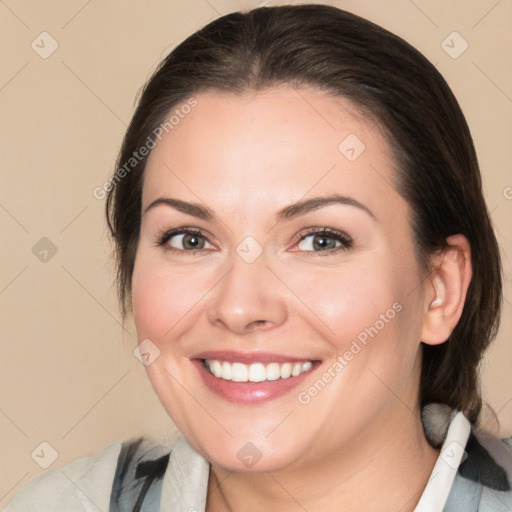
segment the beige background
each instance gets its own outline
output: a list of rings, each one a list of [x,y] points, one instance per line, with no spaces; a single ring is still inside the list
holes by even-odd
[[[0,32],[2,55],[0,82],[2,173],[0,212],[3,244],[0,275],[1,355],[0,431],[1,435],[0,506],[43,469],[31,457],[32,452],[52,454],[41,442],[48,442],[59,455],[49,468],[55,468],[81,456],[92,454],[103,446],[142,432],[159,436],[174,429],[147,381],[143,367],[131,353],[136,343],[131,324],[123,331],[112,284],[112,267],[104,217],[104,201],[93,198],[93,188],[103,185],[112,171],[120,142],[134,107],[135,95],[157,64],[180,40],[222,13],[273,2],[239,2],[232,0],[70,1],[0,0]],[[502,435],[512,435],[512,338],[510,278],[511,257],[512,177],[509,167],[512,160],[512,2],[505,0],[428,0],[358,1],[329,2],[373,20],[405,38],[434,62],[455,91],[472,129],[484,176],[486,195],[502,248],[507,285],[504,317],[499,337],[483,364],[484,396],[500,417]],[[456,30],[470,46],[456,60],[446,53],[441,43]],[[45,236],[58,250],[41,262],[32,249]],[[46,30],[59,46],[46,60],[39,55],[52,48],[48,36],[37,37]],[[465,42],[452,35],[449,44],[459,51]]]

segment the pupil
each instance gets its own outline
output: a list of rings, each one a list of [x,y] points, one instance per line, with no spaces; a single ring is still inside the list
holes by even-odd
[[[183,243],[185,247],[186,248],[190,248],[194,249],[201,248],[204,246],[204,240],[200,240],[202,239],[196,235],[190,234],[186,234],[183,239]]]
[[[315,249],[334,249],[335,247],[335,240],[329,237],[323,236],[318,236],[314,238],[314,240],[313,245]]]

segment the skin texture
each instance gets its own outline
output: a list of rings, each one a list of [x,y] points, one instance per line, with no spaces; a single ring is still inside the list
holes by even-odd
[[[388,144],[377,126],[343,98],[333,98],[314,90],[297,90],[286,86],[238,95],[213,92],[196,94],[197,106],[157,144],[148,161],[143,190],[143,212],[156,198],[169,197],[209,207],[215,214],[213,220],[201,219],[166,205],[157,205],[143,214],[132,284],[133,311],[139,342],[150,338],[161,354],[146,370],[160,401],[192,446],[212,463],[207,510],[340,510],[413,510],[430,475],[437,453],[426,442],[421,425],[418,397],[422,343],[444,343],[459,318],[471,274],[468,242],[461,236],[450,237],[447,250],[433,255],[431,275],[419,266],[415,256],[408,205],[393,187],[393,161]],[[258,404],[234,404],[217,396],[205,386],[192,359],[205,350],[230,350],[246,353],[266,352],[320,362],[296,389],[276,399]],[[306,392],[350,347],[364,329],[374,325],[394,305],[400,309],[368,343],[307,403],[299,402],[299,393]],[[338,194],[356,200],[369,210],[346,204],[331,204],[277,223],[276,213],[295,201]],[[328,228],[348,234],[352,245],[330,253],[313,248],[314,236],[299,240],[313,228]],[[194,253],[184,249],[180,235],[159,246],[158,234],[181,226],[201,230],[207,239],[204,248]],[[351,162],[337,146],[352,133],[367,146],[357,159]],[[249,264],[235,250],[248,235],[264,249],[262,254]],[[246,467],[236,454],[247,443],[252,443],[262,456],[254,466]],[[178,252],[166,250],[172,244]]]

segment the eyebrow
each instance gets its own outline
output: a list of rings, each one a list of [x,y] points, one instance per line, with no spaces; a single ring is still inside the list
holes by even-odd
[[[197,203],[191,203],[172,198],[161,197],[157,199],[147,206],[148,207],[144,210],[144,214],[148,212],[151,209],[161,204],[167,205],[183,213],[208,221],[213,220],[215,216],[212,210],[205,206]]]
[[[304,214],[332,204],[339,204],[346,205],[358,208],[366,213],[375,220],[376,220],[375,216],[371,210],[363,204],[353,198],[335,194],[323,197],[314,197],[309,199],[296,202],[280,210],[277,215],[278,222],[291,219]]]
[[[363,204],[353,198],[335,194],[330,196],[320,197],[315,197],[293,203],[280,210],[276,216],[277,222],[281,222],[285,220],[289,220],[326,206],[334,204],[340,204],[355,207],[363,211],[375,220],[375,216],[371,210]],[[159,205],[167,205],[183,213],[208,221],[212,221],[215,217],[214,212],[209,208],[200,204],[187,202],[173,198],[162,197],[155,200],[147,206],[143,213],[145,213]]]

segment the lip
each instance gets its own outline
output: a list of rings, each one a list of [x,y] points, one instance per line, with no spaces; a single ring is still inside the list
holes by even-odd
[[[295,363],[300,362],[315,361],[315,358],[310,359],[302,357],[301,358],[266,352],[252,352],[218,351],[206,351],[192,356],[191,359],[214,360],[219,360],[229,362],[231,363],[238,362],[246,364],[259,363],[267,364],[273,362],[282,363],[291,362]]]
[[[198,354],[191,360],[209,390],[222,399],[235,404],[252,405],[261,404],[274,400],[287,394],[297,387],[318,367],[321,362],[317,360],[266,353],[238,353],[226,351],[211,351]],[[294,377],[256,383],[252,382],[234,382],[215,377],[204,366],[204,359],[226,361],[231,363],[240,362],[246,364],[279,362],[277,363],[294,362],[302,362],[313,361],[313,369]]]

